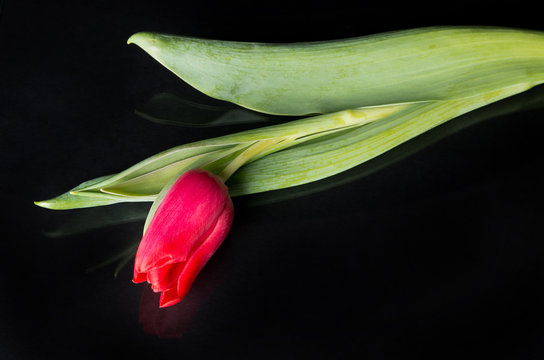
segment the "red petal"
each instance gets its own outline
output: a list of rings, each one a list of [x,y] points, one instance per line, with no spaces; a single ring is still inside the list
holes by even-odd
[[[233,218],[233,206],[230,197],[227,205],[208,235],[206,239],[202,243],[199,248],[195,250],[191,256],[187,261],[179,277],[177,291],[178,295],[181,299],[186,295],[199,272],[212,256],[219,247],[225,238],[231,226]]]
[[[183,298],[178,295],[176,286],[174,288],[166,290],[161,293],[159,304],[160,307],[166,307],[174,305],[180,301]]]
[[[134,272],[133,281],[135,283],[139,283],[147,281],[147,274],[145,273],[140,273],[136,271]]]
[[[154,292],[161,292],[160,307],[170,306],[178,302],[185,296],[197,275],[225,238],[231,226],[233,217],[233,204],[228,194],[228,190],[217,176],[202,170],[192,170],[181,176],[170,189],[159,206],[140,244],[135,258],[134,282],[149,281]]]
[[[194,170],[186,173],[179,178],[170,189],[158,208],[141,242],[136,256],[135,269],[139,272],[146,272],[155,267],[167,256],[175,262],[180,262],[186,260],[195,247],[199,247],[199,241],[215,222],[229,200],[227,187],[216,177],[212,174],[201,170]]]
[[[154,291],[156,292],[163,291],[176,285],[185,264],[185,262],[180,262],[182,263],[167,264],[159,268],[150,269],[147,273],[147,281],[151,284]]]

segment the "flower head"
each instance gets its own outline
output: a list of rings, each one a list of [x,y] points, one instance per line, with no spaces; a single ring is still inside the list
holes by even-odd
[[[191,170],[180,176],[170,189],[160,204],[143,237],[136,255],[133,281],[137,283],[148,281],[155,292],[161,292],[160,307],[171,306],[180,301],[187,293],[197,275],[218,248],[228,233],[233,220],[233,205],[228,193],[228,189],[218,177],[204,170]]]

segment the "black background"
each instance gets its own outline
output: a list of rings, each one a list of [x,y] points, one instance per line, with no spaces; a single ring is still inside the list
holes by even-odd
[[[540,11],[525,3],[438,2],[425,4],[413,2],[297,3],[171,2],[60,1],[50,2],[0,1],[0,123],[2,231],[1,248],[0,359],[178,358],[182,359],[233,358],[239,359],[316,358],[332,359],[467,358],[536,359],[544,356],[544,249],[542,243],[542,134],[544,130],[542,101],[529,109],[507,113],[499,105],[488,119],[456,132],[454,123],[434,129],[424,139],[442,138],[429,145],[417,139],[381,160],[371,162],[368,172],[364,166],[334,179],[345,183],[319,192],[266,205],[255,205],[260,196],[235,199],[236,220],[225,242],[200,275],[186,301],[167,311],[156,312],[157,301],[146,286],[131,283],[132,261],[114,278],[115,263],[89,272],[88,268],[139,240],[143,220],[61,237],[50,236],[56,229],[76,220],[87,224],[129,213],[145,214],[146,207],[121,205],[87,210],[53,211],[36,207],[32,202],[58,195],[85,180],[120,171],[153,154],[176,145],[245,129],[251,126],[188,128],[155,124],[134,114],[134,110],[157,92],[171,91],[191,96],[196,92],[135,46],[126,46],[126,39],[135,32],[145,30],[220,39],[274,42],[323,40],[431,25],[495,25],[544,30]],[[538,88],[513,102],[515,108],[543,94]],[[402,157],[418,146],[422,150]]]

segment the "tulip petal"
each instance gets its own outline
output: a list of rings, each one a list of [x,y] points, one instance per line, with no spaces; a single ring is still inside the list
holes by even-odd
[[[187,261],[179,277],[177,292],[179,297],[182,298],[186,295],[199,272],[219,247],[225,238],[229,230],[233,220],[233,207],[232,202],[229,200],[214,226],[204,242],[193,252],[191,257]]]
[[[174,305],[180,301],[183,298],[179,296],[177,291],[177,287],[173,287],[173,288],[163,291],[161,294],[159,302],[159,307],[162,307],[161,308],[170,306]]]
[[[146,273],[142,273],[135,271],[134,270],[133,282],[135,283],[139,283],[146,282],[147,280],[147,275]]]
[[[223,183],[213,175],[206,172],[193,170],[182,175],[172,187],[159,206],[143,238],[137,253],[135,269],[140,272],[146,272],[156,267],[166,257],[170,257],[174,263],[185,261],[196,244],[216,221],[228,198],[228,191]]]
[[[157,292],[164,291],[170,288],[176,284],[179,276],[185,266],[185,262],[179,262],[181,263],[167,264],[161,267],[152,269],[147,272],[147,281],[151,284],[154,291]]]
[[[136,255],[133,282],[149,281],[154,292],[161,292],[160,307],[170,306],[180,301],[188,291],[198,273],[224,240],[230,228],[233,218],[233,205],[228,193],[228,189],[218,177],[204,170],[191,170],[179,177],[169,189],[160,203],[141,242]]]

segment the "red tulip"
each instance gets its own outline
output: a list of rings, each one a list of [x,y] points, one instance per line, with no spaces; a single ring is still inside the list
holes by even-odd
[[[148,281],[155,292],[161,292],[160,307],[166,307],[178,303],[187,293],[197,275],[218,248],[228,233],[233,220],[233,205],[228,193],[228,189],[218,177],[204,170],[191,170],[182,175],[172,186],[160,204],[143,237],[136,255],[133,281],[137,283]]]

